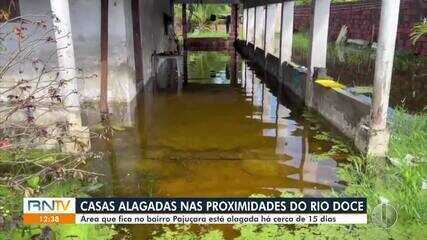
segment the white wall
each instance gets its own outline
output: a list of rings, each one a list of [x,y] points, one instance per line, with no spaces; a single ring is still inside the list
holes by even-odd
[[[135,98],[136,92],[133,40],[131,0],[110,0],[109,11],[109,82],[109,101],[130,102]],[[100,73],[100,0],[69,0],[73,39],[75,48],[76,66],[83,70],[82,79],[79,83],[79,90],[82,100],[97,100],[99,97]],[[170,14],[170,0],[140,0],[140,9],[144,79],[144,84],[152,77],[151,66],[151,57],[154,51],[159,52],[172,50],[173,42],[164,32],[163,23],[163,12]],[[51,13],[49,0],[20,0],[21,15],[27,15],[34,14],[38,15]],[[37,54],[43,57],[55,51],[55,44],[50,44],[50,46],[40,50]],[[14,82],[21,77],[12,72],[12,78]],[[54,55],[52,64],[56,64]],[[0,59],[2,63],[5,59]]]
[[[154,51],[158,52],[156,53],[172,50],[172,42],[168,35],[164,35],[163,13],[171,14],[171,8],[169,0],[140,0],[140,18],[142,41],[143,60],[144,76],[144,80],[145,84],[149,80],[152,75],[151,57]],[[155,22],[154,19],[158,19]]]

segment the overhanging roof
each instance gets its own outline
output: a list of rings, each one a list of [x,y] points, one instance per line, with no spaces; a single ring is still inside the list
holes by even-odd
[[[270,4],[281,3],[287,1],[295,1],[293,0],[241,0],[240,2],[244,4],[244,8],[249,8],[257,6],[265,5]]]

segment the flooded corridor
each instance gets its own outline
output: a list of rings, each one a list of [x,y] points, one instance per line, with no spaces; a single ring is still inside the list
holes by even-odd
[[[236,85],[230,85],[229,61],[230,57],[227,52],[192,52],[190,56],[188,84],[179,91],[179,84],[156,82],[153,92],[145,92],[143,99],[138,105],[135,116],[135,127],[127,127],[115,132],[110,145],[101,140],[94,141],[94,148],[104,153],[102,158],[90,163],[93,169],[106,175],[107,183],[99,195],[106,196],[140,197],[144,196],[161,197],[245,197],[257,194],[279,196],[287,191],[308,196],[317,196],[333,188],[338,190],[343,187],[337,181],[336,171],[337,163],[343,156],[333,151],[335,142],[329,140],[329,128],[314,114],[301,108],[288,105],[281,90],[272,91],[262,76],[256,74],[245,61],[239,63],[238,80]]]

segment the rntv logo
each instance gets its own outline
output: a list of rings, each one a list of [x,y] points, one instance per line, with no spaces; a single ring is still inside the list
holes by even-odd
[[[75,213],[75,198],[24,198],[23,203],[23,208],[24,213]]]

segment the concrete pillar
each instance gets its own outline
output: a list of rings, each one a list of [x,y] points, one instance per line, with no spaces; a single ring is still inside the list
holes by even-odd
[[[275,4],[270,4],[266,6],[266,11],[265,32],[265,54],[274,54],[275,47],[274,42],[275,44],[274,38],[276,22],[277,5]]]
[[[248,42],[248,34],[247,36],[248,30],[247,32],[248,26],[248,10],[247,8],[243,10],[243,34],[244,40],[245,40],[247,44]]]
[[[253,10],[253,37],[252,35],[253,44],[255,47],[256,37],[256,26],[257,22],[256,18],[257,14],[256,7],[254,7]]]
[[[291,62],[293,38],[294,12],[295,1],[290,1],[288,2],[283,2],[282,5],[281,28],[280,54],[280,57],[281,63],[287,62]]]
[[[256,18],[255,25],[255,47],[257,47],[261,49],[265,49],[265,41],[264,37],[265,33],[265,22],[266,18],[265,16],[266,10],[266,6],[257,6],[255,15],[256,13],[255,20]]]
[[[306,83],[306,91],[305,102],[307,106],[312,107],[313,105],[312,101],[313,91],[313,76],[315,68],[325,68],[326,66],[327,51],[328,37],[328,32],[330,12],[330,6],[331,0],[312,0],[312,11],[310,31],[310,41],[309,56],[308,77]]]
[[[388,149],[389,134],[387,128],[387,113],[389,102],[390,87],[392,76],[395,47],[399,16],[400,0],[383,0],[382,3],[379,31],[378,44],[376,55],[376,60],[374,82],[374,87],[373,98],[370,117],[370,131],[367,152],[369,155],[380,156],[385,156]]]
[[[52,12],[56,18],[53,22],[55,29],[56,27],[55,35],[57,47],[58,67],[61,69],[59,73],[59,78],[70,81],[63,87],[63,95],[67,96],[64,100],[65,106],[75,107],[77,111],[79,106],[80,106],[78,93],[74,92],[78,89],[76,75],[76,68],[74,51],[74,47],[72,38],[69,2],[61,0],[50,0]]]
[[[76,69],[73,40],[72,39],[70,14],[69,3],[68,1],[58,0],[50,0],[51,8],[52,12],[55,17],[53,24],[56,29],[55,33],[55,37],[57,45],[57,53],[59,73],[59,78],[68,81],[64,86],[62,90],[62,95],[65,96],[64,103],[67,109],[62,113],[57,114],[64,114],[67,120],[70,125],[69,130],[69,134],[71,138],[75,138],[84,146],[89,147],[90,143],[88,129],[82,127],[82,122],[81,118],[79,97],[77,93],[78,85],[76,77]],[[64,151],[73,153],[77,153],[86,149],[81,149],[75,142],[71,141],[72,142],[64,142]]]
[[[254,40],[255,32],[255,8],[250,8],[246,11],[248,12],[247,27],[247,43],[250,43],[255,44],[255,38]]]

